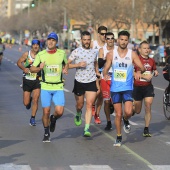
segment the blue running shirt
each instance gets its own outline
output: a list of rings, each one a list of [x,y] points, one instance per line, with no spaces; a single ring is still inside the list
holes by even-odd
[[[125,57],[123,58],[120,57],[118,53],[117,48],[113,50],[114,51],[112,63],[112,68],[113,72],[111,82],[111,87],[110,91],[113,92],[118,92],[122,91],[133,90],[133,71],[134,69],[132,61],[132,50],[128,49],[128,51]]]

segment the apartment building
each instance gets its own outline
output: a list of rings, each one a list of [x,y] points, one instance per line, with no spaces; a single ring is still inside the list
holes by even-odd
[[[29,6],[29,5],[32,0],[0,0],[0,16],[3,17],[8,17],[8,18],[19,13],[20,11]]]

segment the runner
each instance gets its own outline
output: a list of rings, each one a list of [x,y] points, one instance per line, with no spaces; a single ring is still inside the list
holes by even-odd
[[[150,58],[149,57],[150,50],[149,45],[150,44],[146,41],[144,41],[140,43],[140,45],[139,49],[140,55],[139,57],[142,63],[146,70],[142,75],[140,80],[134,80],[134,88],[133,92],[134,102],[134,113],[140,114],[142,107],[142,103],[144,99],[145,109],[145,126],[143,134],[144,137],[151,137],[151,135],[149,131],[149,126],[151,119],[151,106],[153,101],[154,95],[154,89],[151,81],[153,74],[151,73],[154,73],[154,76],[158,76],[158,72],[156,69],[156,65],[154,59]],[[138,72],[138,67],[135,65],[135,75],[137,70]]]
[[[100,81],[98,78],[96,82],[97,83],[97,87],[98,91],[97,92],[97,96],[95,102],[93,103],[92,110],[92,115],[94,116],[94,120],[96,124],[100,124],[101,122],[101,121],[99,116],[103,101],[102,94],[100,87]],[[100,26],[98,29],[98,39],[92,42],[91,45],[91,47],[93,50],[94,48],[98,55],[98,53],[100,48],[101,48],[105,46],[106,46],[105,37],[106,31],[107,33],[107,28],[104,26]],[[98,71],[102,72],[102,68]]]
[[[32,126],[36,126],[35,118],[38,107],[38,102],[40,94],[40,81],[39,79],[41,75],[39,71],[37,74],[33,73],[30,72],[30,68],[32,65],[35,59],[36,55],[39,51],[40,45],[40,41],[36,39],[33,39],[32,42],[31,50],[27,52],[26,52],[21,56],[17,62],[18,67],[22,70],[23,70],[23,102],[26,107],[26,109],[30,109],[31,108],[31,104],[33,101],[32,110],[30,121],[30,125]]]
[[[103,75],[101,72],[101,79],[100,84],[103,98],[104,102],[104,109],[106,117],[107,123],[106,128],[105,126],[105,130],[111,130],[112,128],[112,126],[110,116],[111,112],[110,109],[110,105],[112,105],[111,101],[110,100],[110,88],[111,78],[107,80],[104,80]],[[99,69],[103,67],[106,61],[106,56],[108,52],[113,50],[114,48],[114,34],[111,32],[109,32],[105,35],[107,46],[105,46],[102,48],[100,48],[98,58]],[[109,72],[110,78],[112,74],[112,68],[110,68]]]
[[[139,58],[136,53],[129,49],[127,47],[130,35],[127,31],[120,31],[118,35],[118,48],[113,51],[109,52],[106,57],[107,57],[103,73],[106,81],[111,76],[108,76],[108,71],[111,65],[113,72],[111,82],[111,96],[113,103],[115,111],[116,116],[115,117],[115,124],[117,133],[117,137],[114,146],[121,146],[122,139],[121,128],[122,117],[123,117],[124,125],[124,132],[129,133],[131,128],[128,120],[131,116],[132,115],[133,103],[132,105],[133,100],[132,96],[133,84],[133,63],[135,63],[141,70],[142,71],[138,71],[135,75],[135,79],[139,79],[141,76],[141,72],[144,72],[145,70]],[[122,106],[122,101],[124,104],[124,116],[121,115],[123,115]]]
[[[68,61],[69,65],[69,68],[76,68],[76,72],[75,77],[73,92],[75,96],[76,104],[76,110],[77,112],[75,117],[74,120],[76,126],[80,126],[82,123],[81,117],[82,115],[82,109],[84,105],[84,97],[86,97],[86,104],[85,121],[84,136],[86,137],[90,137],[91,135],[90,131],[89,131],[92,115],[92,105],[96,97],[97,88],[96,83],[96,74],[100,75],[98,71],[97,56],[97,55],[95,51],[96,50],[90,49],[91,35],[88,31],[84,31],[83,33],[82,31],[81,37],[82,47],[80,47],[74,50],[69,57]],[[74,64],[71,63],[74,61]]]
[[[31,72],[38,73],[36,72],[42,71],[41,93],[41,101],[43,109],[43,114],[42,118],[44,129],[44,135],[43,142],[50,142],[50,132],[54,132],[56,123],[56,120],[60,118],[63,115],[65,102],[64,94],[62,77],[62,73],[67,74],[68,65],[67,62],[66,55],[64,51],[59,49],[56,49],[56,45],[58,41],[58,36],[53,32],[48,35],[47,40],[47,49],[40,52],[37,55],[33,65],[31,68]],[[50,112],[51,100],[52,100],[55,106],[53,115],[50,116]]]
[[[5,50],[5,46],[2,42],[2,39],[0,37],[0,64],[1,66],[3,55],[3,51]]]

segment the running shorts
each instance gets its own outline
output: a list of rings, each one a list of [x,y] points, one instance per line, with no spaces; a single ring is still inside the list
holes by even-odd
[[[57,106],[63,106],[65,105],[65,101],[64,92],[63,90],[54,90],[56,91],[45,90],[41,89],[41,103],[43,108],[50,107],[51,105],[51,101],[53,101],[54,105]]]
[[[133,94],[134,100],[139,101],[140,101],[145,98],[148,97],[154,97],[155,96],[154,91],[153,85],[151,84],[147,86],[134,86]]]
[[[96,85],[96,81],[95,81],[88,83],[81,83],[76,80],[74,80],[74,87],[72,92],[76,95],[79,96],[84,95],[86,91],[90,91],[97,92],[97,90],[98,90]]]
[[[38,80],[28,80],[24,78],[23,79],[23,91],[26,91],[31,92],[36,89],[40,89],[41,85],[40,86],[40,81]]]
[[[119,103],[123,103],[121,102],[125,103],[127,101],[132,101],[133,102],[132,94],[132,90],[126,90],[128,91],[115,92],[111,92],[111,97],[113,104]]]
[[[103,98],[105,100],[110,100],[110,88],[111,80],[107,80],[107,81],[103,79],[101,79],[100,82],[101,89]]]

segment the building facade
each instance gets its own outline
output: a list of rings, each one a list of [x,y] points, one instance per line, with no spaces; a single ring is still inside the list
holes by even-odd
[[[8,18],[19,13],[19,12],[25,8],[29,7],[29,6],[32,1],[33,0],[0,0],[0,16],[3,17],[8,17]]]

